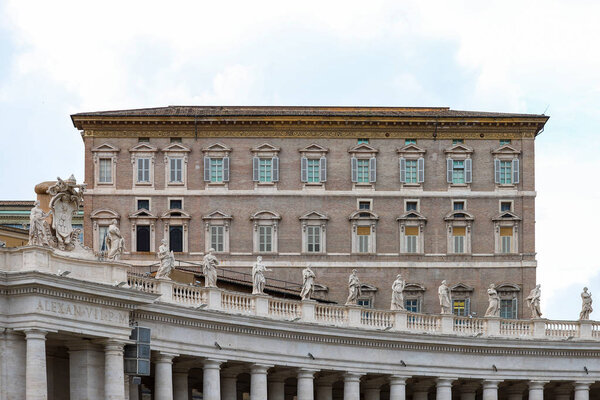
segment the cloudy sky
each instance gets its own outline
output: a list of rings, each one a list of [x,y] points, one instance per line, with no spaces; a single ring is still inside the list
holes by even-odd
[[[552,117],[536,143],[538,281],[542,284],[544,313],[551,318],[576,319],[580,307],[579,292],[587,284],[600,302],[600,257],[593,252],[600,241],[600,113],[600,23],[600,2],[594,1],[331,1],[188,1],[10,1],[0,0],[0,199],[33,199],[35,183],[74,173],[80,180],[83,174],[83,143],[72,125],[68,116],[74,112],[173,105],[347,105],[448,106],[454,109],[512,112],[545,113]]]

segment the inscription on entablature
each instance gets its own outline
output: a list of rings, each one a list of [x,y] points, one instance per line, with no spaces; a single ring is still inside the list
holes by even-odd
[[[128,313],[104,308],[87,305],[81,305],[62,301],[50,300],[38,300],[36,312],[51,314],[72,319],[94,322],[99,322],[115,324],[126,326],[128,325]]]

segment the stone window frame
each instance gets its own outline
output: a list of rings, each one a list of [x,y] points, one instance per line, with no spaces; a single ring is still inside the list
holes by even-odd
[[[507,188],[508,189],[513,189],[520,183],[520,162],[519,157],[521,152],[509,144],[505,144],[491,151],[491,153],[494,158],[493,162],[494,168],[494,182],[497,189]],[[500,183],[500,161],[511,161],[511,183]]]
[[[399,225],[399,253],[409,255],[415,254],[416,255],[420,255],[424,254],[424,227],[427,221],[427,218],[418,212],[414,211],[409,211],[396,218]],[[412,253],[407,252],[406,245],[406,234],[405,236],[406,227],[417,227],[419,233],[417,241],[417,247],[416,252]]]
[[[360,294],[357,299],[358,301],[363,300],[368,300],[370,303],[369,307],[364,307],[369,309],[373,309],[376,297],[377,291],[378,293],[378,288],[372,285],[364,283],[360,283]]]
[[[137,210],[141,210],[143,209],[138,209],[138,200],[148,200],[149,208],[147,211],[151,211],[152,207],[152,197],[147,197],[144,196],[140,197],[136,197],[134,198],[134,202],[133,209],[137,211]]]
[[[472,156],[474,149],[461,143],[458,143],[444,150],[446,157],[446,178],[448,188],[458,188],[470,190],[473,178]],[[453,183],[453,161],[464,161],[465,172],[464,170],[465,183]]]
[[[519,254],[519,229],[522,218],[510,211],[503,211],[491,219],[494,225],[494,232],[495,254],[501,255],[506,254]],[[507,253],[502,252],[501,231],[502,228],[511,228],[512,230],[511,251]]]
[[[420,213],[420,199],[416,198],[405,198],[403,202],[404,204],[404,205],[403,209],[405,213],[407,213],[411,211],[415,211],[418,213]],[[407,210],[407,205],[409,202],[413,202],[416,203],[416,210]]]
[[[250,218],[253,223],[253,253],[258,255],[265,254],[278,254],[278,227],[281,217],[278,213],[267,210],[261,210],[254,213]],[[260,250],[259,226],[272,226],[271,237],[271,252],[261,252]]]
[[[325,185],[327,180],[327,155],[330,150],[315,143],[311,143],[310,145],[298,150],[301,158],[301,162],[300,179],[303,185],[303,189],[310,188],[325,189]],[[308,160],[319,160],[319,182],[308,182],[308,176],[304,177],[304,172],[307,167]]]
[[[348,152],[351,156],[350,162],[352,189],[369,189],[374,190],[375,188],[377,172],[377,155],[379,150],[366,143],[361,143],[348,150]],[[369,160],[369,182],[358,182],[358,177],[357,170],[358,160],[365,160],[365,159]]]
[[[100,247],[100,227],[108,227],[111,223],[113,219],[116,219],[120,228],[120,221],[121,219],[120,214],[113,210],[108,208],[101,208],[95,210],[90,214],[90,218],[92,221],[92,249],[95,254],[99,254],[101,250]]]
[[[212,188],[212,187],[228,189],[231,174],[230,167],[230,155],[233,149],[220,142],[217,142],[202,149],[203,157],[203,178],[206,188]],[[218,158],[223,159],[223,180],[220,182],[212,182],[211,179],[212,173],[210,160],[213,158]]]
[[[326,229],[329,218],[327,215],[314,211],[310,211],[299,217],[302,229],[302,255],[321,255],[327,253],[326,246]],[[308,252],[308,233],[307,226],[320,226],[320,252]]]
[[[223,251],[221,252],[215,251],[215,253],[222,254],[228,254],[230,251],[230,225],[233,218],[231,215],[219,210],[215,210],[202,217],[205,227],[205,252],[206,254],[211,247],[211,231],[210,233],[211,226],[223,226]]]
[[[447,254],[466,255],[472,253],[472,237],[471,233],[474,216],[465,210],[455,211],[453,210],[445,216],[447,235]],[[464,253],[454,253],[453,230],[456,227],[465,227],[465,234]],[[455,214],[464,214],[463,218]]]
[[[511,319],[519,319],[519,297],[521,292],[521,288],[519,285],[510,283],[503,283],[496,286],[496,290],[499,296],[500,300],[512,300],[513,304],[513,308],[516,314]]]
[[[149,253],[156,253],[156,248],[155,244],[156,240],[156,222],[158,218],[148,210],[142,209],[136,211],[128,216],[130,221],[131,235],[131,253],[137,253],[137,237],[136,228],[138,225],[150,227],[150,248]]]
[[[187,182],[188,180],[187,175],[188,155],[192,150],[178,142],[174,142],[169,145],[161,150],[164,155],[165,181],[165,188],[173,187],[182,188],[180,187],[187,188]],[[170,182],[170,158],[182,158],[182,182]]]
[[[170,249],[170,234],[169,236],[171,226],[181,226],[183,231],[182,234],[182,253],[189,253],[189,246],[188,242],[189,238],[189,225],[191,218],[190,214],[183,210],[183,209],[166,210],[160,217],[163,222],[163,238],[167,240],[167,243]],[[182,205],[183,208],[183,202]]]
[[[94,183],[96,188],[97,187],[116,188],[116,169],[118,158],[119,148],[109,143],[104,143],[91,149],[94,168]],[[100,159],[111,159],[111,182],[100,182]]]
[[[465,300],[465,316],[472,315],[472,307],[471,300],[474,290],[474,288],[470,286],[460,282],[450,287],[451,307],[453,314],[454,312],[454,301],[457,300]]]
[[[370,210],[357,210],[348,217],[352,227],[352,254],[359,255],[371,255],[376,254],[377,250],[376,241],[376,229],[379,216]],[[370,226],[369,252],[359,252],[359,241],[357,232],[357,228],[361,226]],[[369,216],[361,215],[362,214],[369,214]]]
[[[403,293],[404,297],[404,300],[411,300],[416,299],[417,301],[418,313],[422,312],[422,308],[423,304],[424,296],[426,289],[424,285],[417,283],[410,283],[406,282]]]
[[[151,145],[147,142],[141,142],[129,149],[131,155],[132,171],[132,187],[148,187],[155,188],[155,174],[154,172],[155,168],[156,154],[158,151],[157,147]],[[150,158],[149,169],[149,182],[138,182],[137,178],[138,174],[138,169],[137,160],[141,158]]]
[[[397,150],[399,165],[399,177],[401,188],[422,188],[425,181],[425,161],[424,157],[426,150],[412,143],[404,146],[398,149]],[[411,182],[406,182],[405,175],[406,177],[406,166],[405,162],[408,160],[413,161],[417,161],[417,182],[413,183]]]
[[[254,184],[254,189],[267,188],[277,189],[280,176],[279,161],[279,153],[282,149],[266,142],[250,149],[252,156],[252,166],[251,170],[252,176],[252,180]],[[271,158],[272,162],[271,166],[272,180],[268,182],[260,182],[259,163],[261,158]]]
[[[176,210],[174,211],[180,210],[184,210],[185,208],[185,198],[182,196],[172,196],[174,197],[169,196],[168,198],[167,196],[167,209],[170,210]],[[171,201],[173,200],[180,200],[181,202],[181,208],[179,209],[175,209],[171,208]]]

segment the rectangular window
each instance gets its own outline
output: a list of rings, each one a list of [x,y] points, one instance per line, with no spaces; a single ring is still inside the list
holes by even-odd
[[[419,233],[419,228],[415,226],[411,226],[409,227],[405,227],[406,250],[407,253],[416,253],[417,251],[417,241]]]
[[[517,317],[516,303],[516,299],[501,299],[500,302],[500,317],[506,319],[516,319]]]
[[[512,161],[500,161],[500,184],[512,184]]]
[[[508,211],[512,211],[512,202],[501,202],[500,205],[500,211],[503,212]]]
[[[99,161],[99,183],[112,183],[112,159],[110,158],[100,158]]]
[[[140,183],[146,183],[150,182],[150,159],[148,158],[138,158],[137,161],[137,182]]]
[[[259,226],[259,252],[272,252],[272,226]]]
[[[368,253],[369,251],[369,239],[371,232],[370,227],[368,226],[359,226],[358,228],[357,226],[358,246],[358,252],[363,253]]]
[[[150,226],[146,225],[136,225],[136,252],[150,252]]]
[[[419,311],[419,303],[418,299],[405,299],[404,304],[405,302],[405,309],[409,312],[418,313]]]
[[[320,248],[321,240],[321,228],[318,226],[307,226],[307,251],[317,253],[321,251],[321,246]]]
[[[183,226],[169,226],[169,246],[171,251],[176,252],[183,252]]]
[[[318,159],[308,159],[307,162],[307,182],[312,183],[319,183],[320,181],[320,160]]]
[[[223,158],[210,158],[210,181],[212,182],[219,183],[223,182]]]
[[[272,158],[260,158],[259,163],[259,181],[262,182],[272,182]]]
[[[418,207],[418,203],[415,201],[407,201],[405,206],[407,212],[410,211],[417,211]]]
[[[370,210],[371,208],[371,202],[369,201],[359,201],[358,205],[359,205],[358,209],[361,210]]]
[[[405,183],[417,183],[417,160],[406,160],[405,162],[406,168]]]
[[[107,249],[105,239],[106,241],[107,230],[108,232],[108,226],[99,226],[98,228],[99,238],[98,249],[101,251],[106,251]]]
[[[511,246],[512,242],[513,228],[511,227],[501,227],[500,229],[501,247],[501,252],[504,253],[511,253]]]
[[[464,139],[453,139],[452,142],[453,145],[459,144],[463,144],[464,143]]]
[[[150,205],[150,200],[148,199],[138,199],[137,202],[137,210],[144,209],[149,210],[150,208],[149,203]]]
[[[453,165],[452,183],[455,184],[461,184],[465,183],[465,172],[464,161],[462,160],[453,160],[452,166]]]
[[[224,226],[212,225],[210,227],[211,243],[210,247],[214,249],[217,252],[223,252],[224,250],[223,238],[224,234]]]
[[[357,162],[357,182],[362,183],[366,183],[370,182],[369,177],[369,161],[371,160],[365,159],[358,159]]]
[[[139,143],[149,143],[150,141],[149,137],[139,137],[138,140]]]
[[[414,144],[416,144],[417,140],[415,139],[405,139],[405,145]]]
[[[172,137],[174,138],[170,138],[170,143],[182,143],[182,138],[178,137]]]
[[[460,254],[465,252],[464,247],[465,242],[466,228],[464,227],[453,227],[453,241],[454,253]]]
[[[372,308],[372,299],[370,298],[358,298],[357,301],[357,305],[363,307],[368,308]]]
[[[467,300],[463,299],[461,300],[453,300],[453,313],[458,316],[466,316],[468,315],[468,311]]]
[[[183,159],[181,158],[170,158],[169,161],[170,172],[169,177],[170,178],[169,182],[174,183],[181,183],[183,182],[182,177],[182,171]]]
[[[503,145],[511,144],[511,139],[500,139],[500,143],[501,147]]]
[[[182,208],[182,200],[180,199],[172,199],[170,200],[169,201],[169,209],[173,210],[177,209],[181,210]]]
[[[367,138],[359,138],[358,140],[358,144],[367,144],[369,143],[369,139]]]
[[[454,201],[453,204],[453,210],[456,211],[461,211],[465,209],[464,205],[465,205],[464,201]]]

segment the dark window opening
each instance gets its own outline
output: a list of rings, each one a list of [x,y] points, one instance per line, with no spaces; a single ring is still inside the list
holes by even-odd
[[[169,208],[172,209],[182,209],[182,200],[180,199],[171,199],[170,202]]]
[[[150,226],[143,226],[138,225],[136,228],[136,250],[139,252],[150,252]]]
[[[145,199],[141,200],[137,200],[137,210],[139,210],[144,209],[149,210],[150,206],[149,208],[150,201],[148,199]]]
[[[371,206],[371,203],[368,201],[359,201],[359,210],[370,210]]]
[[[169,226],[169,238],[170,250],[174,252],[183,252],[183,226]]]
[[[507,211],[512,211],[511,209],[512,203],[510,202],[501,202],[501,210],[502,212]]]
[[[417,211],[417,202],[415,201],[410,201],[406,202],[406,211]]]
[[[464,202],[461,201],[457,201],[453,203],[453,207],[454,211],[463,210],[464,210]]]

